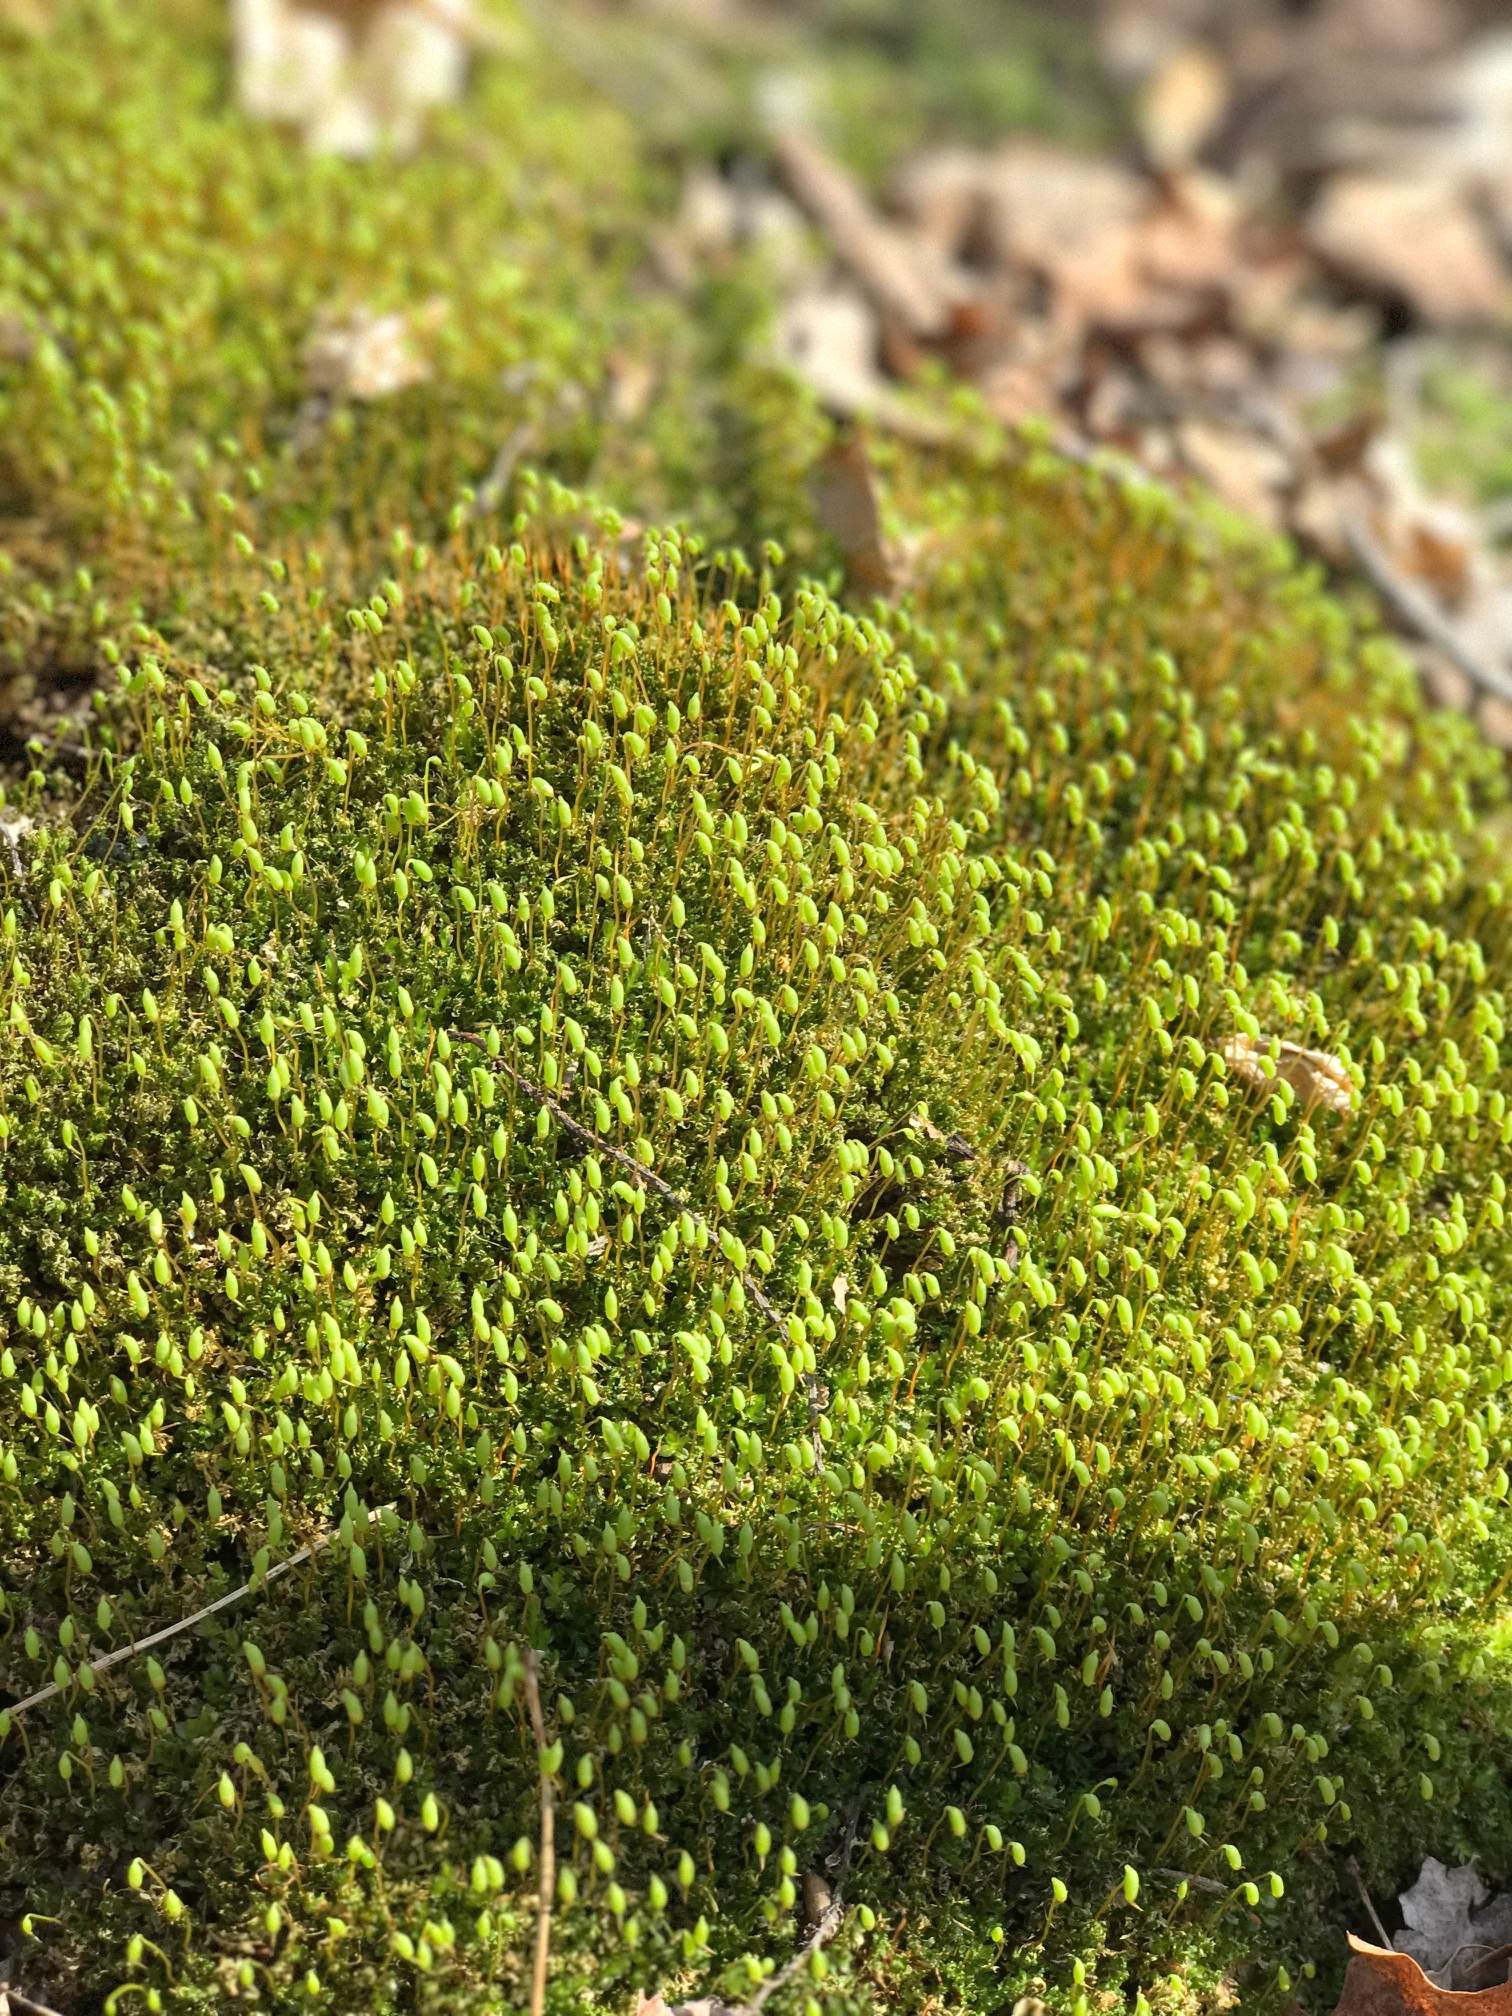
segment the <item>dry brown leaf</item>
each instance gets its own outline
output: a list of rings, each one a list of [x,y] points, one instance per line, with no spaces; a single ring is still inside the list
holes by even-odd
[[[1228,1066],[1245,1081],[1261,1089],[1271,1089],[1276,1079],[1285,1079],[1305,1105],[1321,1104],[1336,1112],[1349,1113],[1354,1101],[1354,1086],[1342,1061],[1332,1054],[1305,1048],[1286,1039],[1256,1042],[1241,1033],[1227,1039],[1221,1049]]]
[[[1486,586],[1487,556],[1480,530],[1468,513],[1441,499],[1430,496],[1421,488],[1406,443],[1391,435],[1378,435],[1368,446],[1360,465],[1374,496],[1373,528],[1396,568],[1428,590],[1438,602],[1456,608]]]
[[[1422,318],[1433,323],[1463,323],[1492,320],[1508,300],[1507,280],[1487,232],[1463,190],[1455,182],[1382,174],[1345,174],[1331,179],[1308,219],[1308,240],[1314,252],[1346,282],[1377,294],[1403,300]]]
[[[805,1929],[811,1931],[821,1925],[830,1909],[833,1899],[832,1888],[821,1874],[806,1871],[801,1880],[800,1902],[802,1919]]]
[[[810,481],[818,519],[840,548],[848,587],[862,593],[887,595],[897,586],[897,566],[884,538],[875,476],[863,435],[853,430],[836,439],[817,462]]]
[[[1213,48],[1205,42],[1194,40],[1178,44],[1156,64],[1137,95],[1136,120],[1147,155],[1158,168],[1179,168],[1194,160],[1218,126],[1228,103],[1230,86],[1227,69]]]
[[[1191,419],[1177,426],[1177,442],[1185,464],[1231,508],[1276,529],[1281,523],[1281,494],[1293,474],[1289,460],[1273,442],[1241,429]]]
[[[939,256],[952,261],[967,255],[980,227],[987,170],[985,156],[969,149],[934,149],[904,164],[893,179],[890,192],[892,204],[901,217],[917,230]]]
[[[1040,141],[1018,140],[1000,149],[988,162],[984,180],[982,226],[984,255],[1008,271],[1019,267],[1038,276],[1066,296],[1074,322],[1083,314],[1125,307],[1138,290],[1133,267],[1135,229],[1149,205],[1149,193],[1139,177],[1113,163],[1079,156]]]
[[[1436,1985],[1410,1955],[1371,1945],[1351,1933],[1348,1938],[1352,1956],[1335,2016],[1512,2016],[1512,1982],[1469,1992],[1452,1991]]]
[[[431,364],[416,347],[416,338],[433,330],[445,316],[448,304],[436,299],[412,315],[399,310],[381,315],[364,308],[322,319],[311,334],[304,355],[307,384],[312,395],[368,401],[383,398],[428,379]]]

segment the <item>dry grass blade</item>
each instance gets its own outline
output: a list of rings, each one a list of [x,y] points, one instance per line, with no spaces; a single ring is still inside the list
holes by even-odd
[[[89,1662],[92,1672],[97,1675],[141,1653],[181,1635],[205,1619],[239,1601],[253,1591],[254,1582],[248,1581],[181,1620]],[[330,1529],[284,1561],[271,1566],[257,1587],[261,1588],[305,1563],[324,1550],[338,1535],[339,1529]],[[62,1692],[66,1683],[54,1682],[4,1709],[4,1713],[14,1715],[38,1705]],[[376,1520],[395,1507],[389,1503],[372,1515]]]

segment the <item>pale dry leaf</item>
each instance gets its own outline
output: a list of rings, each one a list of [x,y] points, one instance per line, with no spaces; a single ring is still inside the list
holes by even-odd
[[[447,312],[447,303],[434,299],[412,315],[401,310],[379,315],[362,306],[343,315],[330,315],[318,322],[305,347],[304,358],[307,385],[312,395],[368,401],[384,398],[430,378],[431,366],[416,340],[434,330]]]
[[[842,1272],[836,1276],[832,1285],[832,1301],[837,1312],[843,1316],[846,1311],[851,1289],[848,1277]]]
[[[1494,1897],[1476,1870],[1467,1864],[1452,1869],[1430,1855],[1424,1861],[1417,1881],[1398,1898],[1405,1926],[1396,1943],[1400,1950],[1413,1956],[1429,1974],[1447,1968],[1460,1950],[1469,1947],[1493,1948],[1512,1940],[1512,1893]]]
[[[1315,254],[1344,280],[1369,292],[1405,301],[1414,312],[1430,323],[1468,323],[1493,320],[1508,300],[1508,282],[1489,235],[1463,188],[1455,180],[1363,173],[1332,177],[1307,220],[1308,241]]]
[[[984,255],[1001,268],[1028,270],[1068,297],[1064,305],[1071,310],[1101,310],[1126,305],[1137,289],[1133,270],[1135,230],[1149,204],[1149,193],[1139,177],[1113,163],[1082,157],[1043,142],[1025,139],[1010,143],[991,156],[984,177],[982,228]]]
[[[1231,508],[1275,529],[1281,522],[1281,494],[1291,478],[1291,463],[1276,445],[1252,432],[1198,420],[1180,422],[1176,438],[1183,459],[1189,469]]]
[[[41,37],[51,33],[54,24],[52,7],[49,0],[0,0],[0,28],[11,28],[33,37]]]
[[[1150,162],[1161,168],[1181,167],[1195,159],[1216,129],[1227,107],[1231,88],[1226,67],[1211,45],[1196,39],[1177,45],[1158,62],[1141,87],[1136,103],[1136,121]]]
[[[340,92],[344,73],[352,55],[353,39],[346,25],[333,15],[299,8],[284,0],[232,0],[231,11],[235,89],[240,108],[253,118],[300,127],[317,115],[321,107]]]
[[[362,159],[384,148],[408,152],[420,139],[426,114],[461,95],[475,31],[471,0],[328,0],[328,4],[296,4],[296,0],[231,0],[237,100],[249,115],[296,128],[312,151]]]
[[[1469,513],[1426,492],[1419,481],[1408,448],[1400,438],[1382,433],[1371,440],[1359,464],[1373,491],[1375,503],[1370,515],[1374,531],[1397,568],[1448,606],[1458,606],[1489,585],[1489,559],[1480,529]]]
[[[934,149],[905,163],[895,175],[889,192],[894,209],[943,257],[953,261],[968,253],[980,227],[987,169],[984,155],[966,148]]]
[[[867,301],[855,290],[821,285],[794,294],[781,308],[774,333],[774,347],[778,360],[799,374],[826,408],[843,416],[858,413],[887,393],[878,365],[879,334],[875,314]]]
[[[1277,1078],[1285,1080],[1305,1105],[1319,1104],[1342,1114],[1351,1111],[1355,1088],[1341,1059],[1329,1053],[1306,1048],[1283,1038],[1257,1042],[1241,1033],[1226,1039],[1221,1051],[1229,1068],[1248,1083],[1267,1090]]]
[[[840,548],[848,586],[859,592],[886,595],[897,585],[897,566],[884,537],[875,476],[864,438],[857,430],[840,436],[820,458],[811,475],[810,484],[818,519]]]

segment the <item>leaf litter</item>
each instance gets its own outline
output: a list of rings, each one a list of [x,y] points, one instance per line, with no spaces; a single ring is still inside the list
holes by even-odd
[[[973,387],[986,414],[1008,425],[1049,419],[1055,445],[1081,456],[1111,449],[1173,486],[1196,485],[1248,520],[1287,536],[1344,578],[1368,581],[1416,655],[1431,699],[1469,710],[1492,741],[1512,749],[1512,552],[1487,515],[1429,489],[1415,468],[1409,416],[1360,386],[1418,343],[1503,331],[1512,312],[1512,31],[1459,37],[1440,0],[1326,0],[1282,33],[1275,11],[1104,2],[1100,21],[1107,60],[1130,88],[1138,149],[1126,158],[1091,157],[1025,134],[986,146],[941,145],[902,163],[877,199],[825,148],[813,123],[782,114],[764,164],[745,158],[723,179],[700,167],[685,203],[684,257],[715,260],[758,235],[780,249],[776,352],[833,415],[928,443],[945,432],[927,388],[940,371]]]

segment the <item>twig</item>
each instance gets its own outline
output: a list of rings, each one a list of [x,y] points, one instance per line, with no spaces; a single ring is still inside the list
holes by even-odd
[[[491,1058],[521,1091],[544,1107],[571,1136],[623,1168],[637,1184],[647,1187],[710,1231],[708,1225],[691,1203],[655,1172],[647,1169],[633,1155],[609,1142],[572,1115],[553,1094],[501,1057]],[[752,1272],[742,1269],[739,1276],[747,1293],[785,1343],[787,1335],[786,1324]],[[816,1459],[823,1453],[817,1424],[822,1411],[814,1375],[805,1373],[802,1377],[809,1406]],[[482,1038],[473,1032],[455,1032],[457,1039],[486,1048]]]
[[[474,515],[481,516],[494,511],[502,502],[521,458],[534,444],[536,435],[535,423],[523,421],[511,430],[498,451],[488,472],[478,486],[473,502]]]
[[[1478,691],[1512,702],[1512,674],[1482,660],[1427,595],[1397,573],[1383,549],[1357,517],[1345,517],[1342,526],[1344,536],[1361,569],[1398,621],[1422,641],[1441,651]]]
[[[535,1648],[527,1647],[524,1654],[526,1696],[533,1733],[537,1747],[540,1788],[540,1877],[530,2016],[542,2016],[545,2001],[555,1875],[554,1818],[554,1785],[541,1757],[548,1747],[539,1691]]]
[[[951,304],[940,274],[931,273],[907,234],[877,215],[854,179],[806,134],[792,129],[776,136],[774,151],[778,170],[795,201],[821,231],[838,260],[852,273],[879,311],[901,325],[911,336],[926,339],[944,334],[949,322]]]
[[[145,1650],[174,1638],[210,1616],[238,1601],[252,1591],[253,1583],[248,1581],[185,1618],[88,1663],[97,1675]],[[270,1567],[257,1586],[261,1588],[306,1562],[325,1549],[337,1536],[339,1528],[332,1528],[282,1562]],[[63,1691],[70,1682],[55,1682],[4,1708],[3,1712],[13,1715],[40,1704]],[[371,1516],[377,1518],[394,1507],[390,1503]]]
[[[766,2001],[781,1990],[806,1964],[812,1955],[832,1939],[843,1921],[844,1911],[842,1888],[848,1869],[856,1836],[860,1801],[852,1805],[830,1903],[807,1940],[781,1969],[761,1983],[748,2002],[732,2012],[732,2016],[758,2016]]]
[[[1357,1860],[1352,1856],[1347,1859],[1345,1866],[1356,1886],[1371,1922],[1380,1939],[1382,1946],[1388,1950],[1395,1950],[1393,1940],[1384,1927],[1366,1887]]]
[[[1158,1867],[1153,1871],[1155,1875],[1186,1884],[1196,1889],[1217,1895],[1228,1895],[1226,1886],[1218,1880],[1168,1867]]]
[[[60,2016],[60,2012],[28,1995],[8,1981],[0,1979],[0,2016]]]

